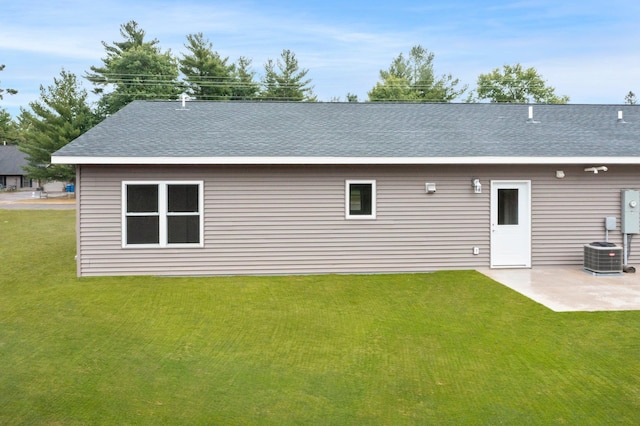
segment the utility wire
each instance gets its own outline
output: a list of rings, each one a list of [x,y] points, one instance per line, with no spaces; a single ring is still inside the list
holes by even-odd
[[[116,87],[121,86],[144,87],[172,86],[176,89],[172,92],[160,93],[125,93],[115,90],[104,95],[140,98],[174,98],[177,92],[189,92],[197,97],[200,90],[213,89],[225,89],[254,92],[249,95],[235,94],[218,94],[200,93],[203,97],[214,100],[249,99],[299,100],[299,96],[295,97],[285,96],[264,96],[271,90],[299,90],[305,92],[310,92],[314,88],[302,83],[293,81],[289,82],[280,82],[276,80],[273,85],[263,79],[256,81],[241,80],[235,76],[217,76],[183,75],[182,78],[159,74],[110,73],[101,75],[91,74],[84,76],[96,85]],[[545,82],[537,82],[533,83],[517,79],[504,79],[499,82],[487,82],[478,86],[475,90],[493,88],[509,90],[511,87],[504,87],[504,83],[515,84],[511,89],[526,89],[533,90],[546,88]],[[424,91],[428,93],[434,88],[432,84],[388,83],[383,82],[376,83],[372,90],[378,87],[382,87],[391,90],[401,89],[410,92]],[[372,101],[393,102],[419,102],[423,99],[388,98]],[[429,102],[450,102],[450,98],[430,99]],[[451,89],[455,90],[454,86],[449,85],[442,88],[444,90]]]

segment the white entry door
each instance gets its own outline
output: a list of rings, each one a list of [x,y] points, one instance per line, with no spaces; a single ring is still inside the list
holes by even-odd
[[[526,268],[531,267],[531,212],[530,181],[491,181],[491,268]]]

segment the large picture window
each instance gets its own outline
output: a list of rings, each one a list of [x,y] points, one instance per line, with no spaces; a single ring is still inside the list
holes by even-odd
[[[375,219],[376,215],[376,184],[375,180],[369,180],[365,181],[346,181],[345,194],[345,208],[346,218],[351,219]]]
[[[181,246],[190,247],[203,245],[203,213],[202,182],[123,182],[123,247],[170,247]]]

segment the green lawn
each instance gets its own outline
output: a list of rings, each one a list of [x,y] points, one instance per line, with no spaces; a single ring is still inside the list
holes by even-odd
[[[126,277],[75,278],[74,211],[18,211],[0,210],[0,424],[337,424],[490,424],[640,424],[640,312],[555,313],[473,271],[407,275],[189,278]]]

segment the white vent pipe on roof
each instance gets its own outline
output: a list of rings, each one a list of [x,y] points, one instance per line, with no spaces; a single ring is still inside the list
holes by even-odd
[[[181,107],[176,109],[177,110],[188,110],[186,107],[186,103],[187,101],[193,99],[184,93],[182,93],[179,98],[181,102]]]
[[[533,106],[529,106],[528,109],[528,116],[527,123],[535,123],[535,124],[539,123],[539,121],[535,121],[533,117]]]

